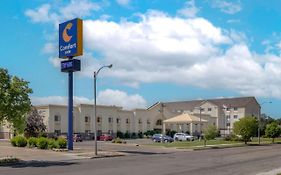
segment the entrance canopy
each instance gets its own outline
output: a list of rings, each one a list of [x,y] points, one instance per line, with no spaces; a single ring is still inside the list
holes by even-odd
[[[186,113],[182,113],[184,114],[181,114],[172,118],[168,119],[163,121],[164,124],[172,124],[176,123],[178,124],[193,123],[200,123],[200,118],[196,116]],[[206,123],[209,121],[202,119],[201,118],[201,123]]]

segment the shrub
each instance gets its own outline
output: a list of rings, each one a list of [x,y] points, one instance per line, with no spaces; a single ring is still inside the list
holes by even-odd
[[[124,138],[124,134],[120,131],[117,131],[117,137],[122,138]]]
[[[242,138],[241,138],[234,134],[229,134],[231,135],[227,135],[224,139],[226,141],[243,141]]]
[[[12,146],[17,146],[16,143],[16,138],[15,137],[11,139],[10,140]]]
[[[54,139],[49,139],[48,142],[48,148],[51,149],[55,148],[59,148],[59,146],[58,142]]]
[[[132,140],[133,139],[136,139],[137,137],[136,133],[134,131],[131,135]]]
[[[39,132],[39,137],[43,137],[47,138],[48,135],[46,134],[48,133],[42,132],[40,134]]]
[[[130,138],[130,134],[131,133],[127,132],[124,134],[124,138]]]
[[[37,146],[38,148],[43,149],[47,149],[48,147],[48,139],[44,137],[40,137],[39,139],[38,137]]]
[[[141,132],[138,133],[138,138],[143,138],[143,133]]]
[[[57,139],[57,141],[59,148],[66,148],[67,144],[67,140],[65,138],[61,138],[61,137]]]
[[[117,139],[116,137],[113,141],[112,139],[112,143],[119,143],[119,144],[123,143],[121,139],[117,137]]]
[[[15,138],[16,142],[16,146],[21,147],[25,147],[27,144],[27,139],[25,137],[21,136],[16,136]]]
[[[36,147],[37,145],[37,138],[33,137],[31,137],[28,139],[28,143],[29,147]]]

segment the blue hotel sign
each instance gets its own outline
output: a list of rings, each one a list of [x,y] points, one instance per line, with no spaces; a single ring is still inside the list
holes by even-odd
[[[59,58],[66,58],[83,55],[83,33],[82,20],[78,18],[59,24]]]

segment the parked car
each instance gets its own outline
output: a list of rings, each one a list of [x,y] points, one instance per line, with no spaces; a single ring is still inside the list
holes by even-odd
[[[174,136],[174,140],[177,141],[193,141],[194,139],[194,137],[185,133],[176,133]]]
[[[175,140],[171,137],[166,135],[163,136],[162,134],[155,134],[152,136],[152,140],[155,142],[161,142],[162,140],[162,135],[163,137],[163,141],[166,142],[172,142]]]
[[[81,134],[74,134],[73,139],[74,142],[82,142],[83,140]]]
[[[112,136],[107,134],[104,134],[100,136],[99,140],[104,141],[112,141],[113,139],[113,137]]]

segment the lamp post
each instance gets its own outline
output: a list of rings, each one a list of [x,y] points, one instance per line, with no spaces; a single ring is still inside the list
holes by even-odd
[[[260,122],[261,108],[262,105],[267,103],[271,104],[273,102],[269,101],[265,101],[267,102],[262,102],[259,106],[258,119],[258,144],[260,144]]]
[[[107,67],[108,68],[112,68],[113,65],[111,64],[109,65],[100,67],[97,72],[95,70],[94,75],[94,124],[95,130],[94,128],[95,132],[94,134],[95,146],[95,155],[97,155],[97,117],[96,102],[96,88],[97,90],[96,86],[97,76],[98,74],[102,69]]]

